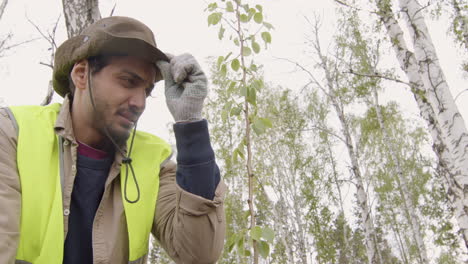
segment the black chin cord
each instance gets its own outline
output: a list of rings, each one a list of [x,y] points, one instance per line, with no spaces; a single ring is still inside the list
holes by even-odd
[[[131,165],[132,160],[130,157],[133,147],[134,140],[136,133],[137,122],[135,124],[132,136],[129,150],[127,156],[125,153],[115,141],[108,131],[107,126],[104,126],[104,131],[106,135],[115,147],[121,154],[123,157],[122,162],[126,167],[126,172],[124,186],[124,197],[127,202],[132,204],[138,202],[140,198],[140,190],[132,164]],[[127,189],[129,167],[136,187],[137,192],[137,196],[135,200],[128,200]],[[91,85],[91,71],[88,63],[88,87],[91,103],[95,112],[97,112],[93,95]]]

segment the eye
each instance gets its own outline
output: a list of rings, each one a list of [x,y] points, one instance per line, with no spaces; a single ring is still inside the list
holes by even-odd
[[[119,78],[121,82],[122,82],[125,87],[133,87],[137,85],[137,80],[134,79],[134,78],[127,76],[123,76]]]

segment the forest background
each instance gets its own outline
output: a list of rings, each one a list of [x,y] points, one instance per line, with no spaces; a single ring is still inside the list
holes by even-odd
[[[1,0],[0,5],[0,74],[3,82],[0,91],[0,105],[35,104],[45,103],[51,71],[53,53],[57,45],[95,19],[113,14],[137,18],[154,29],[159,48],[172,54],[193,53],[210,77],[210,95],[206,102],[205,116],[210,123],[212,140],[223,176],[230,188],[226,201],[228,230],[224,253],[219,263],[462,263],[468,260],[468,133],[464,119],[468,114],[468,2],[464,0],[403,0],[293,1],[163,1],[121,1],[63,0],[35,1]],[[162,83],[149,100],[139,127],[174,142],[171,136],[171,118],[165,106]],[[150,263],[171,263],[154,240]],[[56,94],[51,101],[61,102]]]

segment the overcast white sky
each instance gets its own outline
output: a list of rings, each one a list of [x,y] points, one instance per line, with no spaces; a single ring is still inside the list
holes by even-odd
[[[153,29],[158,47],[164,51],[174,54],[190,52],[199,60],[206,72],[208,72],[207,57],[216,57],[226,53],[225,46],[217,40],[217,32],[213,27],[207,28],[207,13],[202,12],[209,2],[198,0],[186,1],[178,0],[166,1],[144,0],[102,0],[100,8],[103,16],[108,16],[115,2],[117,5],[114,14],[133,17],[143,22]],[[265,78],[269,82],[294,89],[303,86],[307,81],[305,74],[295,72],[293,66],[274,57],[284,57],[307,64],[307,58],[304,53],[305,47],[304,42],[308,29],[303,16],[311,16],[314,12],[318,12],[331,21],[334,13],[332,1],[290,0],[270,0],[266,1],[256,1],[264,6],[265,19],[275,26],[271,48],[258,59],[265,65]],[[39,64],[39,62],[49,62],[48,44],[45,40],[40,39],[7,53],[7,57],[0,58],[0,77],[2,81],[0,88],[0,96],[8,105],[29,104],[39,104],[44,98],[52,72],[49,68]],[[39,37],[38,33],[27,20],[26,16],[37,24],[44,31],[50,30],[62,11],[61,0],[42,0],[38,1],[22,0],[10,0],[0,25],[0,36],[11,32],[15,35],[11,43]],[[439,51],[440,58],[454,95],[468,88],[459,68],[461,55],[457,54],[450,37],[446,37],[446,26],[431,25],[432,36]],[[161,83],[156,86],[159,90],[154,98],[149,99],[146,110],[139,123],[139,128],[156,134],[169,140],[167,125],[173,120],[166,108],[162,92],[163,88]],[[410,94],[400,87],[393,89],[387,89],[387,99],[398,98],[403,109],[416,113],[415,105]],[[463,116],[468,117],[468,109],[463,102],[468,99],[468,93],[464,93],[457,101]],[[62,43],[66,38],[63,15],[57,33],[57,42]],[[328,22],[324,24],[324,32],[333,32],[333,24]],[[58,102],[62,100],[55,94],[54,101]]]

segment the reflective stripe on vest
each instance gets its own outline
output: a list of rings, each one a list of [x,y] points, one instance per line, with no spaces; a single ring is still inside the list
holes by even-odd
[[[20,176],[22,203],[20,231],[20,241],[17,253],[16,259],[36,264],[61,264],[63,259],[64,237],[64,229],[63,208],[59,167],[59,156],[58,137],[55,133],[54,127],[58,113],[60,109],[60,104],[45,106],[28,106],[10,107],[18,125],[17,160],[18,171]],[[131,156],[132,162],[140,189],[140,200],[134,204],[130,204],[125,201],[123,189],[124,184],[125,166],[122,165],[121,173],[122,177],[121,181],[122,197],[127,223],[129,242],[129,261],[137,260],[148,253],[149,237],[153,222],[157,196],[159,188],[159,176],[160,164],[171,155],[171,148],[167,143],[155,136],[144,132],[137,131]],[[127,194],[130,200],[136,197],[136,187],[130,172],[127,184]]]

